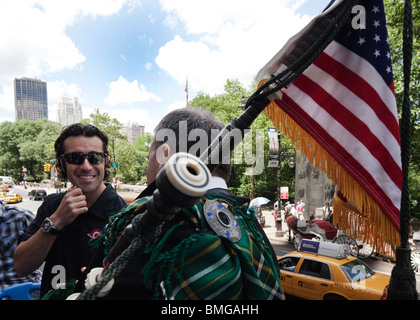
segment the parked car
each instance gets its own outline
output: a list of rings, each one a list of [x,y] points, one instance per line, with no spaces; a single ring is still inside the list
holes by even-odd
[[[35,190],[31,190],[28,194],[29,199],[32,200],[44,200],[47,196],[47,192],[45,190],[41,189],[37,189]]]
[[[311,240],[303,239],[299,251],[289,253],[282,257],[278,260],[280,268],[280,282],[285,293],[290,295],[309,300],[380,300],[386,298],[384,294],[389,283],[390,279],[390,275],[378,272],[372,270],[360,260],[345,253],[344,249],[340,249],[341,245],[333,243],[321,242]]]
[[[5,200],[4,198],[4,203],[13,203],[22,202],[22,196],[16,193],[8,193],[6,196]]]
[[[12,177],[8,176],[0,176],[0,184],[6,184],[10,187],[13,187],[13,181]]]

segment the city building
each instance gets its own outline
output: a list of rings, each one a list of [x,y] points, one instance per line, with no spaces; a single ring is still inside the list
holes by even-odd
[[[14,80],[15,108],[15,120],[27,119],[30,120],[48,119],[48,111],[47,88],[47,83],[41,80],[24,77],[20,79],[16,78]]]
[[[138,136],[143,136],[145,132],[145,126],[140,126],[137,122],[133,122],[129,121],[126,126],[123,127],[120,131],[121,134],[127,136],[128,140],[129,143],[134,144],[135,141]]]
[[[56,121],[63,125],[63,126],[67,126],[74,123],[80,122],[82,119],[82,109],[78,99],[78,97],[70,98],[61,97],[59,102],[57,106],[56,115]]]

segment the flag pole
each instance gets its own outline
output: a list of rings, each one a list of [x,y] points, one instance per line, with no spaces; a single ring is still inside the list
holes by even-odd
[[[413,39],[412,5],[410,0],[405,0],[404,11],[403,36],[403,60],[404,82],[404,91],[401,122],[400,128],[402,169],[403,178],[400,219],[401,246],[397,247],[396,252],[396,264],[392,270],[388,294],[388,299],[393,300],[417,300],[418,296],[414,271],[411,267],[411,250],[408,243],[409,227],[410,217],[411,219],[408,180],[408,175],[410,154],[411,134],[412,120],[411,122],[410,97],[409,91],[412,59]]]
[[[188,76],[187,76],[185,89],[186,95],[186,107],[188,107]]]

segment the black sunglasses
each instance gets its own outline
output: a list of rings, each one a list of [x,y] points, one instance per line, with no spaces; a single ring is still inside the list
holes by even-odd
[[[64,154],[60,156],[65,159],[66,162],[70,164],[79,165],[83,163],[86,158],[88,159],[89,163],[93,165],[104,162],[107,155],[107,154],[100,152],[90,152],[87,154],[85,154],[81,152],[72,152]]]

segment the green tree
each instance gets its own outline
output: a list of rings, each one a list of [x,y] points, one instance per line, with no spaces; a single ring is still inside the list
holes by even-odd
[[[55,140],[61,132],[61,125],[55,122],[44,119],[35,121],[25,120],[19,120],[15,122],[6,121],[0,124],[0,148],[2,151],[0,155],[0,173],[11,176],[16,180],[22,180],[22,166],[27,167],[28,181],[39,181],[49,176],[43,170],[44,163],[52,163],[54,159],[53,145]]]
[[[81,122],[94,125],[107,134],[109,141],[108,150],[112,162],[118,162],[118,169],[111,168],[111,178],[114,178],[114,172],[125,183],[129,183],[146,182],[147,155],[151,141],[151,135],[148,133],[141,137],[137,137],[135,144],[128,143],[127,137],[119,132],[123,126],[117,119],[110,117],[108,113],[101,113],[99,109],[95,109],[94,113],[90,114],[88,119],[85,119]]]
[[[150,133],[146,132],[143,136],[139,136],[137,137],[135,142],[134,147],[137,152],[137,157],[136,161],[137,167],[137,173],[136,182],[144,183],[147,182],[146,171],[148,163],[148,161],[147,157],[150,147],[152,140],[152,136]]]
[[[413,55],[411,69],[410,94],[411,98],[411,115],[412,127],[409,175],[409,185],[411,204],[411,214],[420,219],[420,194],[419,190],[420,178],[420,95],[419,87],[420,85],[420,0],[412,0],[413,16]],[[398,111],[401,119],[401,109],[403,102],[403,87],[404,83],[403,76],[403,45],[402,40],[404,12],[404,1],[396,0],[384,0],[386,11],[390,48],[393,61],[393,71]]]
[[[133,144],[128,143],[126,140],[118,140],[115,149],[116,156],[119,163],[118,174],[121,175],[122,180],[126,183],[142,183],[146,182],[146,170],[148,162],[147,157],[150,145],[152,138],[150,133],[146,133],[146,134],[142,136],[138,136],[135,143]]]
[[[273,200],[277,198],[277,168],[267,168],[268,158],[268,139],[267,128],[273,126],[270,120],[266,116],[262,112],[253,123],[246,139],[237,148],[252,151],[252,156],[247,158],[243,152],[240,164],[233,164],[232,168],[232,172],[229,183],[229,187],[234,193],[252,197],[263,196]],[[243,111],[241,108],[243,97],[248,97],[255,91],[255,87],[248,90],[244,88],[238,80],[232,80],[228,79],[224,87],[224,92],[213,96],[200,92],[188,105],[195,107],[201,107],[214,113],[224,124],[228,124],[234,118],[239,116]],[[257,136],[259,134],[264,136],[264,157],[263,170],[258,170],[258,174],[252,175],[252,170],[256,163],[250,162],[251,158],[256,156]],[[287,185],[294,191],[294,170],[288,166],[288,160],[285,158],[281,165],[282,179],[282,185]],[[290,153],[294,153],[294,149],[290,143],[282,136],[281,141],[282,148]]]
[[[94,109],[94,113],[90,114],[88,119],[81,120],[81,122],[86,124],[89,123],[97,127],[102,131],[106,133],[110,141],[114,139],[114,140],[127,138],[121,134],[120,130],[124,126],[115,118],[111,118],[107,112],[100,113],[99,109]]]
[[[108,150],[110,161],[114,162],[115,161],[119,162],[119,168],[114,170],[115,169],[111,168],[111,174],[110,179],[114,178],[117,171],[120,171],[120,165],[124,160],[119,158],[117,155],[116,148],[117,145],[122,144],[126,145],[127,141],[127,136],[122,135],[119,130],[124,126],[115,118],[111,118],[107,112],[100,113],[99,109],[95,109],[93,113],[91,113],[87,119],[83,119],[81,122],[85,124],[91,124],[95,126],[105,133],[109,139],[108,146]],[[123,149],[122,146],[119,150]],[[124,155],[124,152],[120,153]]]
[[[137,151],[132,144],[128,143],[128,140],[121,139],[116,142],[115,149],[116,159],[119,165],[117,171],[118,169],[118,175],[121,176],[121,180],[125,183],[134,183],[138,181],[139,156]]]

